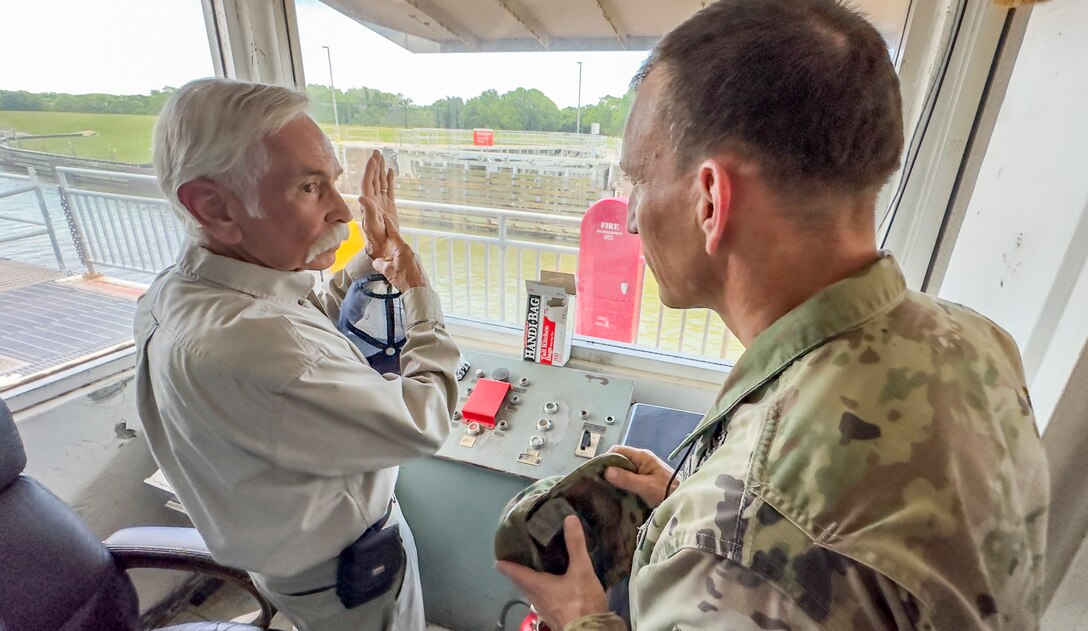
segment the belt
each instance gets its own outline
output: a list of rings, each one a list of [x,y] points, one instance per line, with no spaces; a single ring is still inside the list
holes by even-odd
[[[355,541],[375,532],[382,530],[389,519],[392,511],[392,507],[396,500],[394,495],[391,499],[386,512],[381,518],[369,526]],[[285,596],[294,597],[298,597],[312,595],[333,589],[338,585],[334,584],[320,587],[295,593],[287,594]]]

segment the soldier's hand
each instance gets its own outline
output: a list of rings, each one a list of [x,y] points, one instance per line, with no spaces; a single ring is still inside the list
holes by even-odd
[[[632,472],[616,467],[608,467],[604,474],[605,479],[617,487],[634,493],[643,499],[650,508],[657,508],[665,498],[666,487],[674,471],[671,467],[652,452],[647,450],[618,445],[609,449],[626,457],[637,467],[637,472]],[[680,483],[674,479],[670,493]]]
[[[564,537],[569,559],[567,572],[561,576],[532,570],[519,564],[506,561],[497,561],[496,568],[518,586],[551,629],[558,630],[564,629],[569,623],[580,617],[608,612],[607,600],[603,587],[596,575],[588,551],[582,524],[577,516],[571,515],[564,519]]]
[[[366,240],[366,252],[374,261],[374,269],[385,276],[393,286],[402,291],[418,287],[428,287],[429,283],[420,263],[415,254],[399,233],[399,220],[394,198],[392,169],[386,169],[384,158],[375,150],[367,162],[361,185],[362,193],[359,199],[363,212],[362,227]]]

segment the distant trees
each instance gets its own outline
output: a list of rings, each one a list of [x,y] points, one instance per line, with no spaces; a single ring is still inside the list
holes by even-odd
[[[465,101],[458,97],[446,97],[428,105],[418,105],[400,94],[391,94],[367,88],[357,88],[345,91],[337,90],[336,99],[340,122],[344,124],[403,127],[431,127],[460,129],[487,128],[508,130],[551,131],[575,132],[577,125],[577,111],[575,107],[560,108],[540,90],[520,88],[501,94],[491,89]],[[605,96],[595,104],[582,105],[581,131],[588,134],[593,123],[599,123],[602,135],[621,136],[634,93],[630,91],[621,97]],[[319,122],[330,123],[334,121],[331,90],[327,86],[312,84],[307,89],[314,103],[311,111]]]
[[[147,114],[157,115],[175,88],[165,87],[161,90],[153,90],[147,95],[84,94],[78,95],[59,93],[31,93],[24,91],[12,91],[0,90],[0,111],[46,111],[92,113]]]
[[[336,90],[336,111],[342,124],[351,125],[397,127],[431,127],[456,129],[489,128],[507,130],[553,131],[575,132],[577,113],[574,107],[559,109],[554,102],[539,90],[520,88],[501,94],[494,90],[488,90],[466,101],[458,97],[446,97],[428,105],[419,105],[403,95],[367,88],[353,88],[346,90]],[[44,111],[157,115],[175,88],[165,87],[143,95],[36,93],[0,90],[0,111]],[[620,136],[633,94],[629,92],[621,97],[605,96],[595,104],[583,105],[581,115],[581,130],[588,134],[593,122],[599,123],[603,135]],[[309,84],[306,89],[312,100],[311,113],[320,123],[334,123],[332,91],[328,86]]]

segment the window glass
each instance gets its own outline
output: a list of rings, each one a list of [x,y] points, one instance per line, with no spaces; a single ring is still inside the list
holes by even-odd
[[[525,316],[525,280],[535,280],[542,269],[580,273],[580,287],[589,290],[579,297],[578,333],[622,344],[732,363],[744,350],[716,316],[704,310],[678,311],[661,306],[656,282],[634,251],[635,263],[614,254],[625,230],[613,220],[585,216],[596,201],[625,194],[618,164],[623,125],[633,97],[627,84],[649,51],[413,54],[397,43],[316,0],[298,0],[297,10],[304,63],[315,116],[338,145],[346,167],[342,189],[355,194],[360,171],[369,152],[379,148],[398,173],[396,188],[403,223],[450,315],[520,328]],[[860,3],[887,41],[891,57],[899,52],[909,1]],[[485,23],[464,26],[483,37],[490,31]]]
[[[174,87],[213,72],[200,0],[34,0],[3,3],[0,13],[5,29],[0,45],[4,71],[0,75],[0,390],[130,343],[135,299],[157,270],[172,262],[177,233],[172,218],[149,173],[151,132],[156,116]]]

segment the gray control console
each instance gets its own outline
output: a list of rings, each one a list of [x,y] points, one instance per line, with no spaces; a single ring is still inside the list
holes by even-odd
[[[502,356],[471,352],[464,352],[470,366],[459,382],[459,397],[449,437],[437,456],[531,479],[566,474],[583,462],[619,443],[626,434],[634,384],[631,380],[564,367],[554,367]],[[499,406],[494,413],[478,414],[482,391],[469,403],[474,391],[484,388],[501,394],[489,397]]]

